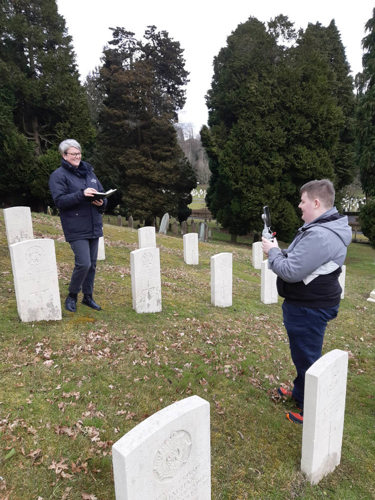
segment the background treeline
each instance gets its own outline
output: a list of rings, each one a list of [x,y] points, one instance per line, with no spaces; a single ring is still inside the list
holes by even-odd
[[[362,213],[364,232],[373,240],[375,214],[374,133],[374,17],[368,21],[364,41],[363,72],[353,81],[338,30],[333,20],[326,28],[318,23],[297,32],[289,19],[281,15],[265,24],[252,17],[238,26],[214,60],[214,76],[206,97],[210,121],[201,130],[201,141],[185,127],[178,127],[177,115],[184,105],[188,76],[180,44],[154,26],[148,26],[141,40],[121,26],[112,28],[112,38],[104,48],[101,66],[93,70],[84,84],[80,84],[71,38],[67,32],[64,19],[58,13],[55,0],[16,0],[2,2],[0,8],[0,194],[3,206],[26,204],[41,211],[51,202],[47,183],[49,175],[59,164],[58,143],[69,136],[78,139],[84,148],[84,158],[93,164],[105,187],[118,187],[118,192],[110,200],[109,208],[151,223],[166,211],[184,221],[189,215],[190,192],[199,182],[209,184],[207,203],[214,216],[233,236],[261,230],[260,212],[264,203],[269,205],[280,238],[289,239],[301,222],[297,210],[300,185],[313,178],[330,177],[339,191],[352,182],[360,167],[361,182],[368,201]]]

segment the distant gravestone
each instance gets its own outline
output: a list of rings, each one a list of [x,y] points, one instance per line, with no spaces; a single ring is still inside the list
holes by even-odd
[[[232,305],[232,253],[224,252],[212,256],[210,260],[211,268],[211,302],[214,306],[223,307],[228,307]]]
[[[199,265],[198,237],[198,233],[188,233],[183,236],[183,242],[184,262],[189,265]]]
[[[278,295],[276,283],[277,276],[272,270],[268,268],[268,260],[264,260],[261,265],[261,302],[265,304],[270,304],[278,302]]]
[[[336,349],[327,353],[314,363],[306,372],[305,379],[304,414],[302,445],[301,469],[312,484],[317,484],[324,476],[333,471],[340,462],[344,421],[348,359],[348,352]]]
[[[167,213],[165,214],[164,214],[160,224],[159,233],[160,234],[167,234],[168,229],[169,225],[169,214]]]
[[[138,231],[138,244],[139,248],[154,247],[155,249],[156,245],[156,242],[155,227],[151,226],[144,226],[146,227],[139,228]]]
[[[113,445],[112,450],[112,455],[116,500],[211,500],[210,423],[210,410],[208,402],[197,396],[192,396],[175,403],[157,412],[136,426]]]
[[[16,297],[18,313],[22,322],[40,321],[45,320],[61,320],[61,308],[55,251],[54,240],[50,239],[33,239],[9,245]]]
[[[188,228],[186,220],[184,220],[183,222],[182,220],[181,227],[181,234],[183,235],[188,233]]]
[[[98,246],[98,251],[97,260],[105,260],[105,243],[103,235],[102,237],[99,237]]]
[[[130,254],[131,272],[132,298],[133,307],[137,313],[153,313],[162,311],[161,288],[160,265],[160,253],[159,248],[154,248],[148,247],[132,251]]]
[[[118,226],[122,226],[122,218],[120,214],[119,216],[118,214],[117,219]]]
[[[130,215],[128,219],[128,227],[131,229],[133,229],[133,223],[134,225],[133,219],[134,218]]]
[[[4,219],[8,244],[9,245],[22,241],[27,240],[34,239],[32,220],[31,212],[30,207],[22,206],[18,206],[16,207],[11,207],[3,210]]]
[[[262,243],[263,242],[259,241],[252,244],[252,264],[255,269],[261,269],[261,265],[263,261],[263,256]]]
[[[197,232],[195,220],[193,219],[192,219],[190,228],[191,230],[190,232],[194,233]]]
[[[177,235],[178,233],[178,224],[175,220],[172,224],[171,228],[172,232],[172,234]]]
[[[345,295],[345,291],[346,273],[346,265],[342,265],[341,270],[341,272],[339,276],[339,283],[342,289],[341,295],[341,299],[344,299]]]
[[[368,299],[367,300],[367,301],[372,302],[374,302],[375,304],[375,288],[374,290],[370,292],[370,295]]]
[[[199,241],[205,242],[207,241],[208,233],[208,228],[206,223],[205,222],[201,222],[199,225]]]

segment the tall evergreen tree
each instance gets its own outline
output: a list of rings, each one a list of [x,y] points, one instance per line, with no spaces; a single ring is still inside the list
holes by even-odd
[[[155,26],[149,26],[142,41],[136,40],[133,33],[121,28],[113,28],[113,38],[104,51],[103,64],[100,73],[99,83],[105,91],[105,97],[99,119],[100,128],[98,138],[98,163],[101,177],[107,185],[112,185],[120,188],[121,199],[113,197],[112,203],[121,202],[124,211],[149,222],[167,211],[172,215],[181,217],[188,216],[187,204],[191,201],[190,191],[197,184],[190,163],[184,161],[183,153],[177,143],[177,136],[173,124],[177,116],[177,111],[185,103],[185,91],[182,86],[188,81],[179,44],[170,39],[166,32],[157,32]]]
[[[14,131],[19,138],[13,158],[4,159],[3,169],[18,172],[19,168],[15,162],[17,157],[27,153],[27,164],[23,172],[19,172],[19,184],[13,194],[22,197],[31,205],[44,204],[48,194],[48,175],[56,167],[58,160],[56,149],[59,142],[66,137],[75,137],[84,145],[93,140],[94,130],[90,123],[87,103],[84,91],[80,84],[71,43],[71,37],[67,36],[64,19],[58,14],[55,0],[7,0],[0,3],[0,26],[2,33],[0,44],[0,67],[2,78],[2,85],[6,90],[7,97],[4,102],[2,93],[0,104],[3,108],[7,102],[12,102],[12,114],[13,130],[5,131],[2,138],[4,150],[8,149],[11,142],[14,147]],[[3,200],[10,202],[7,187],[1,184],[0,189]],[[30,158],[30,146],[33,152]]]

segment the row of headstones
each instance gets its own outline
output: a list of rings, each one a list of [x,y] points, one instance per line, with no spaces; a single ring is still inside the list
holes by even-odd
[[[175,220],[170,226],[170,218],[168,212],[162,217],[159,229],[159,234],[167,234],[169,227],[171,232],[176,235],[180,233],[184,235],[189,233],[189,229],[186,220],[181,222],[180,229],[179,224]],[[198,240],[206,242],[211,236],[210,229],[206,222],[200,222],[197,229],[196,224],[194,220],[192,220],[190,226],[190,233],[198,233]],[[128,222],[128,227],[133,229],[134,223],[133,217],[129,215]],[[122,217],[118,216],[119,225],[122,225]]]
[[[264,257],[261,242],[256,242],[252,244],[252,264],[255,269],[261,269],[261,301],[265,304],[272,304],[278,302],[278,295],[276,283],[277,276],[268,266],[268,259],[264,260]],[[342,289],[341,298],[342,300],[345,295],[346,265],[343,265],[339,278],[339,282]]]
[[[192,396],[175,403],[159,411],[139,424],[113,444],[112,453],[116,500],[184,499],[191,498],[202,500],[211,500],[210,408],[209,403],[198,396]],[[301,469],[312,484],[316,484],[325,476],[334,470],[340,464],[344,421],[348,362],[348,353],[340,350],[333,350],[323,356],[306,371],[305,390],[304,420],[302,438]]]

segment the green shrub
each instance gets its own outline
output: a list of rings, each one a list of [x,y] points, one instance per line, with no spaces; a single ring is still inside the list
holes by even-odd
[[[367,201],[367,202],[361,209],[359,220],[362,232],[369,239],[371,246],[375,248],[375,199],[372,199]]]

